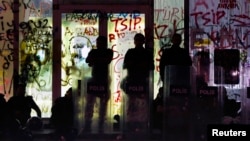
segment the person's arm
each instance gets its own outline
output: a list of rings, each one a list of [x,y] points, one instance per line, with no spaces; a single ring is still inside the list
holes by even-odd
[[[29,97],[30,101],[29,99],[31,106],[31,108],[35,110],[37,114],[37,116],[41,118],[41,111],[39,107],[35,102],[32,97]]]
[[[87,58],[86,59],[86,63],[90,66],[94,65],[93,64],[93,60],[94,62],[93,58],[94,60],[92,53],[93,55],[93,50],[91,50],[88,54]]]
[[[112,61],[113,57],[113,50],[109,49],[108,51],[107,62],[108,64]]]
[[[127,69],[130,68],[131,64],[131,56],[130,58],[131,54],[130,56],[132,50],[130,48],[126,53],[124,59],[123,65],[123,69]]]

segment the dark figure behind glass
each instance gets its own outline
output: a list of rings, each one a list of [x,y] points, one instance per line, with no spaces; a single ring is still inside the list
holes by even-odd
[[[149,74],[151,70],[154,70],[154,64],[153,57],[153,53],[143,47],[143,45],[145,42],[145,38],[143,34],[139,33],[138,33],[134,36],[134,40],[135,48],[133,48],[129,49],[125,55],[123,66],[123,69],[127,69],[127,80],[138,81],[144,81],[149,78]]]
[[[190,83],[190,66],[192,66],[192,60],[187,49],[181,48],[180,45],[182,42],[182,38],[181,34],[174,33],[171,40],[172,44],[171,48],[166,48],[168,49],[163,50],[162,55],[160,61],[160,76],[163,83],[163,88],[167,89],[176,86],[185,87],[189,87]],[[177,140],[183,140],[188,139],[189,123],[188,118],[189,120],[189,110],[190,112],[188,94],[181,96],[174,96],[169,93],[171,95],[165,99],[164,111],[158,111],[164,113],[158,115],[164,115],[164,125],[160,122],[154,124],[162,124],[165,129],[166,133],[164,135],[168,141]],[[166,72],[170,72],[168,77],[164,76]],[[167,69],[166,71],[166,67],[168,67]],[[153,109],[157,109],[156,107]],[[175,135],[178,134],[178,136]]]
[[[143,34],[139,33],[137,33],[134,37],[134,43],[135,47],[128,50],[125,56],[123,65],[123,69],[128,71],[127,72],[127,76],[123,79],[121,83],[121,87],[128,97],[128,101],[126,113],[126,119],[128,131],[143,130],[147,129],[146,128],[146,122],[148,122],[149,118],[148,112],[149,114],[148,107],[147,109],[149,99],[149,95],[148,91],[149,83],[150,72],[154,70],[154,68],[153,53],[149,50],[145,48],[144,49],[145,38]],[[145,91],[143,92],[131,92],[128,87],[134,87],[134,86],[138,87],[145,89]],[[139,104],[139,103],[143,103],[144,104]]]
[[[65,96],[57,98],[54,103],[51,110],[52,113],[50,121],[52,125],[55,129],[56,130],[56,134],[58,137],[62,137],[66,139],[67,141],[72,140],[73,140],[74,136],[73,132],[74,126],[74,110],[73,103],[72,88],[69,88],[66,92]]]
[[[181,41],[182,43],[182,38],[180,34],[175,33],[172,37],[171,41],[172,43],[172,44],[171,48],[164,49],[160,60],[160,72],[161,80],[164,80],[164,76],[165,66],[169,65],[186,66],[191,66],[192,64],[192,60],[187,50],[183,48],[180,47]]]
[[[87,133],[91,131],[92,118],[94,113],[94,104],[96,100],[96,98],[100,98],[99,118],[98,125],[98,129],[100,133],[101,131],[102,133],[104,124],[107,108],[107,103],[110,97],[110,89],[109,91],[110,83],[109,68],[109,64],[111,63],[113,56],[113,50],[109,49],[107,45],[107,38],[104,36],[99,36],[96,41],[97,41],[97,49],[92,49],[89,53],[86,59],[86,63],[92,68],[92,78],[88,81],[88,85],[91,84],[99,84],[105,87],[105,91],[101,94],[89,93],[87,95],[87,102],[85,112],[85,125],[84,129]]]

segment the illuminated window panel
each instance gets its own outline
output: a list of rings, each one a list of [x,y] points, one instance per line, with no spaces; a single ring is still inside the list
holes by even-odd
[[[96,39],[99,35],[99,18],[97,14],[93,13],[61,13],[61,36],[62,44],[61,51],[62,51],[61,55],[62,64],[61,68],[62,72],[61,77],[61,96],[64,96],[66,91],[71,87],[73,88],[73,92],[75,123],[80,129],[83,124],[85,111],[86,97],[86,82],[91,76],[91,69],[86,62],[87,55],[92,48],[96,48]],[[93,119],[95,122],[97,110],[95,107],[94,111],[95,111]]]
[[[109,13],[108,24],[108,46],[113,49],[114,53],[114,55],[113,59],[111,63],[111,70],[110,68],[112,79],[111,88],[111,95],[112,93],[111,101],[112,109],[110,109],[111,115],[121,115],[122,113],[122,106],[121,108],[122,100],[122,93],[120,87],[120,83],[122,79],[125,75],[123,72],[122,68],[124,57],[128,49],[134,47],[134,36],[136,33],[140,33],[145,34],[144,32],[145,28],[145,14],[139,13]]]
[[[99,33],[99,29],[98,25],[99,21],[97,14],[93,13],[62,13],[61,18],[62,23],[61,27],[62,49],[62,59],[61,57],[62,63],[62,67],[61,65],[62,72],[61,79],[62,77],[61,87],[62,91],[61,96],[65,96],[64,95],[68,88],[73,86],[75,80],[81,80],[85,77],[90,77],[91,72],[90,68],[85,61],[86,58],[90,50],[96,46],[96,38],[98,37]]]
[[[14,37],[13,32],[14,28],[11,23],[12,23],[14,18],[14,14],[11,8],[7,6],[5,9],[6,10],[1,10],[0,15],[1,17],[0,22],[1,20],[0,30],[1,34],[0,45],[1,46],[0,53],[0,93],[4,95],[7,100],[13,95],[12,79],[13,71],[13,64],[14,44]]]
[[[19,10],[19,27],[19,75],[22,79],[18,83],[23,82],[27,84],[26,91],[26,95],[31,95],[41,110],[42,114],[42,118],[47,118],[51,116],[52,96],[52,56],[53,52],[52,39],[52,1],[42,0],[30,0],[29,3],[29,7],[24,7],[26,6],[20,3]],[[32,110],[31,116],[37,116],[34,110]]]
[[[52,103],[52,18],[30,18],[28,22],[22,22],[34,28],[27,30],[29,29],[24,28],[22,29],[24,34],[23,38],[20,44],[20,70],[21,82],[27,83],[27,87],[26,89],[27,95],[31,95],[39,106],[42,112],[43,117],[50,117],[50,110]],[[32,112],[32,116],[36,116],[36,113]],[[37,23],[43,23],[44,26],[40,25]],[[32,26],[31,23],[35,24]]]
[[[165,0],[159,0],[161,1],[156,0],[155,2],[154,0],[154,58],[155,62],[154,81],[154,97],[155,99],[158,93],[159,89],[159,88],[163,86],[163,83],[160,78],[159,71],[159,64],[162,52],[161,52],[163,48],[169,48],[171,44],[171,36],[176,32],[182,34],[183,40],[181,47],[184,47],[184,1],[182,0],[171,0],[173,1]]]

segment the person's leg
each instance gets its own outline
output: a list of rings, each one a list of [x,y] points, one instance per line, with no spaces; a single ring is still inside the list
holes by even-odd
[[[132,96],[129,96],[128,99],[126,107],[126,116],[125,121],[126,119],[125,123],[126,121],[126,130],[129,132],[134,131],[136,126],[136,120],[137,112],[136,97]]]
[[[104,96],[106,97],[101,97],[100,100],[99,116],[98,128],[100,129],[98,129],[101,133],[103,130],[103,128],[107,112],[107,107],[109,99],[109,97]]]
[[[96,98],[96,97],[89,94],[88,93],[86,100],[85,110],[85,114],[84,116],[85,118],[84,131],[89,132],[91,131],[91,126],[94,109],[94,106]]]

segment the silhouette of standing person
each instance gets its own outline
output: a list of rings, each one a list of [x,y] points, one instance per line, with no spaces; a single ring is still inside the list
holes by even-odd
[[[88,86],[86,87],[97,86],[100,91],[98,92],[94,90],[95,91],[88,92],[87,96],[87,100],[85,112],[85,125],[84,129],[87,133],[91,131],[92,118],[94,113],[94,105],[97,97],[98,98],[100,99],[99,115],[98,128],[98,132],[102,132],[105,120],[107,108],[107,104],[110,97],[110,92],[109,88],[110,84],[109,67],[110,62],[111,63],[113,56],[113,50],[109,49],[107,46],[107,38],[104,36],[99,36],[96,41],[97,41],[96,45],[97,49],[92,49],[89,53],[86,59],[86,63],[92,68],[92,77],[88,82]]]
[[[162,81],[164,78],[165,66],[171,65],[182,66],[191,66],[192,64],[192,60],[190,56],[188,51],[185,49],[180,47],[180,45],[182,42],[182,38],[181,34],[179,34],[175,33],[172,37],[171,41],[172,43],[172,44],[171,48],[164,49],[160,60],[160,76]]]
[[[136,128],[143,128],[142,126],[147,122],[148,118],[147,112],[148,108],[144,106],[146,106],[148,102],[148,96],[149,98],[148,91],[149,81],[150,71],[154,70],[154,68],[153,53],[148,50],[143,46],[145,42],[145,37],[142,33],[137,33],[134,37],[134,43],[135,47],[130,49],[126,52],[123,65],[123,69],[128,71],[127,72],[127,76],[122,81],[121,87],[125,92],[126,93],[128,98],[126,114],[126,119],[128,130],[133,129],[131,130],[136,130]],[[139,90],[143,90],[139,92],[131,91],[130,90],[135,88]],[[143,106],[142,106],[138,103],[144,103]]]
[[[51,109],[52,114],[50,120],[51,124],[55,127],[56,133],[58,137],[62,137],[61,136],[68,140],[72,138],[73,140],[72,133],[71,135],[73,128],[74,130],[74,109],[72,92],[72,88],[70,87],[66,92],[64,96],[56,99]]]
[[[165,121],[164,124],[165,132],[164,136],[165,136],[167,140],[183,140],[188,139],[189,123],[189,100],[188,95],[189,95],[188,91],[190,86],[190,66],[192,66],[192,60],[187,49],[181,48],[180,45],[182,41],[182,37],[181,34],[174,33],[171,40],[172,44],[171,48],[168,48],[163,51],[160,61],[160,76],[163,83],[163,88],[169,90],[169,94],[170,96],[166,97],[165,101],[163,114],[164,114],[163,120]],[[171,88],[175,87],[186,90],[182,94],[182,96],[174,96],[171,92]],[[166,72],[170,72],[168,76],[164,76]],[[176,136],[177,133],[180,136]],[[174,94],[179,94],[178,92]],[[168,94],[164,93],[167,96]]]
[[[39,107],[38,106],[35,101],[34,101],[32,96],[26,96],[26,85],[24,84],[19,84],[18,87],[17,91],[14,96],[11,97],[7,102],[8,109],[10,113],[10,116],[16,119],[20,122],[21,126],[26,126],[26,124],[29,118],[31,118],[31,110],[34,109],[38,117],[41,118],[41,111]]]

